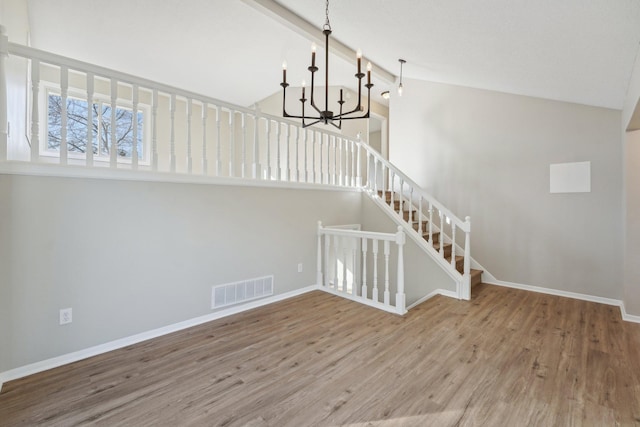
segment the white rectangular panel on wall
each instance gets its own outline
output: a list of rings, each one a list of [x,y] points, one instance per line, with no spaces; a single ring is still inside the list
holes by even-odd
[[[550,193],[576,193],[591,192],[590,161],[585,162],[563,163],[550,165]]]

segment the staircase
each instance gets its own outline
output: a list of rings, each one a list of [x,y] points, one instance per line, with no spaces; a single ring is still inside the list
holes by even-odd
[[[394,215],[395,221],[400,224],[405,223],[410,225],[417,235],[421,236],[427,242],[429,242],[429,220],[424,218],[416,219],[420,214],[411,201],[407,200],[399,194],[391,191],[377,191],[378,195],[396,215]],[[435,251],[439,252],[448,263],[451,263],[451,258],[453,250],[453,243],[441,239],[441,231],[432,227],[431,234],[431,245]],[[472,287],[482,282],[482,270],[470,268],[471,286]],[[460,255],[455,255],[455,269],[461,274],[463,274],[464,264],[464,256]],[[402,216],[397,215],[402,204]]]

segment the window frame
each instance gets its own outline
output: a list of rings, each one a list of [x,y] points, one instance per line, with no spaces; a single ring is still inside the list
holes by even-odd
[[[39,112],[41,127],[40,125],[39,151],[41,156],[56,158],[60,158],[60,149],[50,149],[48,145],[49,123],[49,96],[52,95],[61,97],[61,89],[59,84],[53,82],[41,80],[40,85],[40,97],[39,102],[42,107]],[[138,165],[145,166],[151,166],[151,138],[150,134],[151,128],[151,105],[139,101],[136,109],[143,114],[142,127],[142,155],[138,157]],[[87,94],[86,90],[71,88],[67,92],[67,99],[71,98],[86,102],[87,100]],[[111,108],[111,100],[109,96],[101,93],[94,93],[92,101],[101,105],[105,105]],[[133,111],[133,103],[130,99],[120,98],[116,98],[116,109],[120,108]],[[110,163],[110,155],[105,155],[101,153],[100,147],[98,147],[98,152],[93,154],[93,162]],[[67,155],[70,160],[86,161],[86,153],[80,153],[68,150]],[[117,156],[117,163],[126,164],[132,164],[132,157]]]

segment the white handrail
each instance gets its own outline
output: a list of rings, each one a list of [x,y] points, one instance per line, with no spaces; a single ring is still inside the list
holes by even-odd
[[[404,291],[404,266],[403,247],[406,241],[403,229],[399,225],[397,233],[385,233],[354,230],[337,229],[330,227],[323,227],[319,220],[317,231],[317,277],[318,285],[322,290],[360,302],[383,310],[402,315],[406,313],[406,297]],[[397,259],[395,281],[390,280],[391,267],[390,260],[392,242],[397,249]],[[377,280],[379,263],[383,265],[384,280],[383,284],[382,303]],[[395,286],[395,302],[391,303],[391,290]],[[367,277],[373,277],[373,287],[369,287],[367,283]],[[368,269],[367,264],[372,271],[372,275],[367,275]],[[382,247],[381,257],[378,257],[380,244]],[[367,263],[367,258],[372,258],[372,262]],[[370,245],[372,250],[368,251]]]

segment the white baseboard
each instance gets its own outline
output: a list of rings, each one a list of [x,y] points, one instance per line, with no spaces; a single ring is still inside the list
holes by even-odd
[[[441,295],[452,298],[459,299],[458,294],[454,291],[442,289],[436,289],[407,307],[407,311],[428,300],[432,298],[437,295]]]
[[[489,281],[483,279],[483,283],[535,292],[552,295],[565,297],[608,305],[616,306],[620,308],[622,319],[629,322],[640,323],[640,316],[631,315],[626,313],[624,302],[620,300],[585,294],[565,291],[549,288],[527,285],[504,281],[498,280],[493,280]]]
[[[630,322],[636,323],[640,323],[640,316],[635,315],[631,315],[626,312],[626,308],[623,301],[622,302],[620,308],[623,320]]]
[[[209,314],[123,338],[74,352],[37,362],[0,373],[0,390],[1,392],[3,383],[81,360],[154,338],[195,326],[252,309],[300,295],[318,289],[318,285],[312,285],[303,288],[236,306],[214,312]]]

